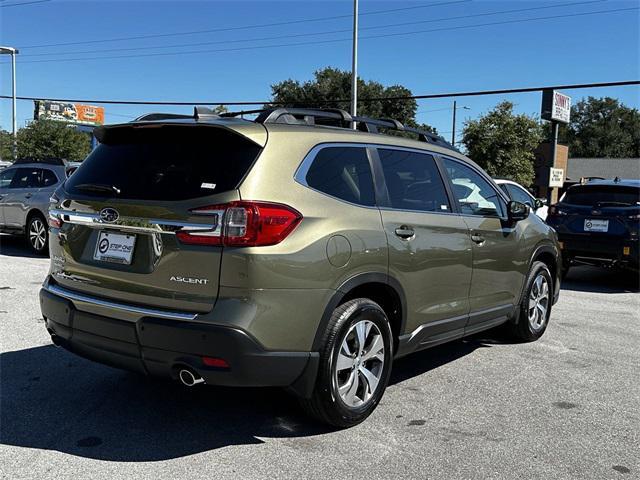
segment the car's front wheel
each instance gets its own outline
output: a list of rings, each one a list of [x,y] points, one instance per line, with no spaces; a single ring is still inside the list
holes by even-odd
[[[32,251],[38,255],[46,254],[48,247],[48,227],[47,223],[41,215],[38,214],[31,216],[27,224],[26,233],[27,240]]]
[[[342,428],[355,425],[366,419],[376,407],[383,395],[388,382],[393,355],[392,335],[388,319],[383,309],[376,303],[368,299],[360,298],[345,303],[334,310],[325,333],[324,344],[320,354],[320,364],[317,379],[311,399],[302,399],[301,404],[306,411],[323,422]]]
[[[553,283],[551,274],[546,264],[542,262],[534,262],[530,270],[527,280],[526,289],[520,305],[520,313],[517,324],[511,326],[513,335],[518,339],[522,341],[534,341],[541,337],[547,328],[553,301]]]

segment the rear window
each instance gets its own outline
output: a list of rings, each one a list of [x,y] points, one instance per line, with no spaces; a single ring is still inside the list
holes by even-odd
[[[172,126],[162,126],[151,128],[139,128],[125,127],[108,131],[100,145],[89,155],[82,165],[66,182],[66,190],[73,194],[100,196],[113,195],[95,186],[115,187],[120,193],[113,196],[128,199],[161,200],[177,201],[206,196],[235,189],[251,167],[261,150],[259,146],[237,134],[216,127]]]
[[[566,193],[561,202],[572,205],[593,206],[601,205],[618,206],[637,206],[640,202],[640,189],[632,187],[620,186],[592,185],[571,187]]]

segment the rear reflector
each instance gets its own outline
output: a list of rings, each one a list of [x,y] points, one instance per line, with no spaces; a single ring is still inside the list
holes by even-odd
[[[214,357],[202,357],[202,360],[204,365],[209,367],[224,368],[229,368],[229,365],[227,361],[223,359]]]

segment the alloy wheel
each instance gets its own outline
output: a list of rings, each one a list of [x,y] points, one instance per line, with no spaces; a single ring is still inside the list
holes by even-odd
[[[530,290],[528,309],[528,318],[529,324],[533,331],[536,332],[540,331],[544,326],[547,320],[547,313],[550,302],[550,291],[547,279],[543,274],[539,274],[535,279]]]
[[[375,393],[382,376],[385,358],[384,340],[379,328],[371,320],[361,320],[350,327],[341,344],[333,369],[334,379],[337,391],[342,401],[349,407],[361,407],[371,400]]]
[[[29,240],[33,248],[37,251],[39,251],[43,249],[46,243],[46,237],[47,233],[46,228],[42,220],[36,217],[31,222],[29,226]]]

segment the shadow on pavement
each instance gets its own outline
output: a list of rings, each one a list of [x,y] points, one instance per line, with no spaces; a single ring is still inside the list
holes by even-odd
[[[577,266],[570,269],[567,276],[562,282],[561,289],[566,290],[599,293],[632,293],[640,291],[640,277],[638,273],[615,269],[608,269],[585,266]]]
[[[318,435],[332,431],[305,416],[292,396],[279,389],[229,388],[208,386],[190,389],[169,381],[158,380],[113,369],[84,360],[54,346],[47,345],[28,349],[4,353],[0,357],[0,378],[2,387],[0,394],[0,443],[8,445],[53,450],[84,457],[112,461],[130,462],[155,461],[176,458],[231,445],[263,443],[260,437],[300,437]],[[453,342],[397,361],[390,384],[395,384],[437,368],[471,353],[481,344],[473,342]]]
[[[46,256],[33,253],[30,248],[27,241],[23,235],[16,235],[0,234],[0,255],[31,258],[46,258]]]

